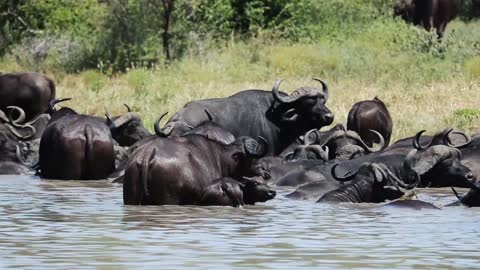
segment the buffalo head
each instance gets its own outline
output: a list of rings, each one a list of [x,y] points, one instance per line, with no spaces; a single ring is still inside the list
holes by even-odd
[[[243,192],[243,197],[245,204],[254,204],[257,202],[264,202],[272,199],[276,196],[276,192],[270,188],[268,184],[260,177],[253,177],[251,178],[247,177],[243,177],[238,181],[242,184],[241,188]]]
[[[304,140],[307,140],[323,149],[325,147],[329,149],[328,158],[331,159],[347,160],[370,153],[380,151],[386,143],[382,135],[374,130],[370,131],[379,138],[379,144],[374,147],[369,147],[356,132],[348,130],[341,124],[339,124],[324,133],[317,130],[312,130],[306,133]]]
[[[106,112],[107,122],[106,122],[109,127],[112,134],[113,139],[118,142],[122,146],[131,146],[136,142],[142,139],[151,135],[151,134],[144,126],[142,122],[141,118],[139,114],[135,112],[131,112],[130,108],[125,104],[128,110],[128,112],[118,117],[110,118],[108,111]]]
[[[325,106],[329,96],[327,84],[321,80],[317,79],[313,79],[322,85],[322,89],[311,87],[301,87],[289,95],[284,95],[279,92],[279,87],[282,81],[283,80],[278,80],[275,84],[272,90],[272,94],[275,101],[281,104],[278,109],[280,113],[280,123],[286,125],[290,125],[307,130],[314,128],[320,128],[328,125],[332,123],[334,119],[333,113]]]
[[[460,163],[461,157],[461,152],[456,148],[446,145],[437,145],[431,146],[425,149],[420,146],[418,139],[423,132],[422,130],[421,132],[417,133],[413,142],[415,148],[407,156],[405,162],[422,177],[422,186],[443,187],[447,186],[468,187],[476,188],[480,187],[480,183],[475,178],[470,169]]]

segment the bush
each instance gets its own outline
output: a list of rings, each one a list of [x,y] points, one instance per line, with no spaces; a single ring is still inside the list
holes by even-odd
[[[466,132],[471,133],[477,133],[480,129],[480,109],[460,109],[454,111],[450,117],[446,119],[446,124],[450,127],[454,127]]]

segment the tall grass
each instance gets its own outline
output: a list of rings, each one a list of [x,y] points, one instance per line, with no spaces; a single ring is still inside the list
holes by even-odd
[[[57,81],[58,97],[73,97],[67,105],[83,113],[103,115],[105,105],[113,115],[124,111],[123,102],[142,114],[146,126],[151,128],[153,123],[162,112],[167,111],[172,115],[190,100],[228,96],[239,91],[253,88],[270,90],[276,78],[286,78],[281,90],[289,92],[300,86],[315,84],[310,78],[319,77],[328,82],[331,98],[327,103],[336,116],[335,123],[345,123],[349,109],[356,102],[377,96],[387,104],[394,120],[393,138],[397,139],[412,135],[423,128],[432,133],[448,126],[460,128],[470,132],[480,132],[478,107],[480,96],[480,22],[464,23],[457,21],[450,24],[445,39],[440,44],[436,39],[435,35],[393,19],[380,19],[348,38],[333,38],[302,41],[295,43],[270,39],[261,35],[255,39],[244,41],[233,39],[222,43],[204,44],[207,50],[193,50],[181,59],[166,66],[157,66],[153,69],[134,68],[123,74],[108,76],[98,70],[91,70],[76,74],[69,74],[62,72],[46,72]],[[16,71],[26,69],[7,56],[0,64],[0,71]]]

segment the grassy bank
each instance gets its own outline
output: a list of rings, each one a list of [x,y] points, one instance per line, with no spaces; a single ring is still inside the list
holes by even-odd
[[[300,86],[311,84],[310,77],[320,77],[329,83],[331,97],[328,104],[336,116],[336,123],[345,123],[348,111],[355,102],[379,96],[387,105],[394,120],[394,139],[410,136],[421,129],[426,129],[429,134],[448,126],[457,127],[470,132],[480,132],[480,111],[478,106],[480,99],[480,21],[467,24],[457,21],[450,23],[444,43],[438,43],[434,35],[395,20],[379,20],[358,33],[348,37],[332,37],[327,40],[309,40],[292,43],[271,40],[261,35],[257,38],[246,42],[238,40],[212,44],[206,42],[194,48],[184,57],[168,66],[158,66],[154,69],[133,68],[124,74],[108,76],[109,71],[91,70],[76,74],[67,74],[61,71],[45,72],[57,82],[57,97],[73,97],[67,105],[83,113],[103,115],[105,105],[113,115],[124,111],[123,103],[127,103],[135,110],[140,112],[149,129],[161,112],[169,111],[171,115],[189,101],[198,99],[227,96],[242,90],[251,88],[270,89],[277,78],[286,78],[281,90],[289,92]],[[7,55],[0,64],[0,71],[12,71],[29,69]]]

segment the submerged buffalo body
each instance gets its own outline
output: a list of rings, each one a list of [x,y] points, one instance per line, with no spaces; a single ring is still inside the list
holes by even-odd
[[[305,170],[286,175],[276,183],[283,185],[298,185],[306,183],[296,191],[288,196],[293,198],[304,199],[313,199],[318,198],[327,192],[341,187],[342,185],[332,171],[334,167],[337,175],[344,175],[356,171],[364,164],[379,163],[384,164],[398,179],[411,179],[413,173],[420,175],[419,187],[444,187],[448,186],[465,187],[476,187],[480,186],[479,182],[472,173],[472,171],[461,163],[461,154],[459,150],[453,147],[444,145],[434,145],[426,148],[412,149],[395,149],[365,156],[352,160],[343,161],[336,164],[332,163],[323,164],[309,168]],[[417,139],[421,133],[416,135]]]
[[[262,179],[248,178],[243,177],[237,181],[231,178],[222,178],[214,181],[203,190],[198,205],[207,205],[230,206],[236,207],[247,204],[254,204],[258,202],[263,202],[275,198],[276,192],[269,187]]]
[[[278,91],[281,81],[277,81],[272,91],[254,90],[246,90],[229,97],[194,101],[188,103],[168,121],[163,129],[158,130],[157,134],[163,136],[180,136],[207,120],[204,110],[208,110],[220,127],[231,133],[236,137],[246,136],[255,137],[262,136],[267,140],[270,146],[268,155],[278,155],[298,137],[313,128],[319,128],[331,124],[334,116],[325,104],[328,98],[328,89],[325,83],[319,80],[323,88],[319,89],[310,87],[303,87],[295,91],[290,95]]]

